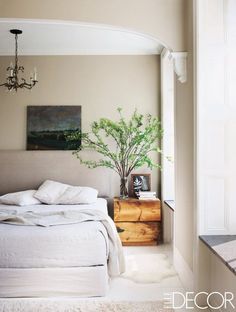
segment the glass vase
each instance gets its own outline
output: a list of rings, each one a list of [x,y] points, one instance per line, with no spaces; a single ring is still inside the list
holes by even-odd
[[[128,178],[126,177],[121,177],[120,182],[120,198],[123,199],[127,199],[128,197]]]

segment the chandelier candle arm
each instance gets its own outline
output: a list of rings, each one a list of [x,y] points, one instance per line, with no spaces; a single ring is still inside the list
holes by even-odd
[[[18,76],[19,72],[25,73],[24,72],[24,67],[22,66],[18,66],[18,35],[23,33],[21,32],[23,31],[16,29],[11,29],[10,32],[11,33],[15,35],[15,65],[11,62],[9,67],[7,68],[7,72],[9,72],[9,76],[7,76],[6,82],[2,84],[0,84],[0,86],[4,86],[10,91],[15,90],[16,92],[19,88],[23,89],[24,88],[29,89],[29,90],[33,88],[38,81],[37,78],[37,71],[35,67],[34,69],[34,73],[30,78],[30,82],[28,83],[25,78],[19,78]],[[21,79],[21,82],[19,82],[19,79]]]
[[[32,80],[37,81],[37,70],[35,66],[34,71],[34,79]]]
[[[10,77],[13,77],[13,71],[14,71],[13,67],[13,63],[11,61],[9,69],[10,71]]]

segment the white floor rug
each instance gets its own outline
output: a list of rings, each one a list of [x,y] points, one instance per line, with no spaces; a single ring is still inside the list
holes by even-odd
[[[165,278],[173,276],[177,274],[170,262],[167,255],[161,254],[140,254],[136,255],[130,255],[126,256],[126,272],[121,276],[131,280],[137,283],[157,283],[161,281]]]
[[[0,312],[174,312],[174,310],[165,307],[162,301],[150,302],[113,302],[97,300],[87,301],[64,299],[66,300],[48,299],[0,299]]]

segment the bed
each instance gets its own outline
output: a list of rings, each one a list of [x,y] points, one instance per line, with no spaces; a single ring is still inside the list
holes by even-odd
[[[46,227],[42,226],[30,226],[14,224],[0,223],[0,297],[34,297],[67,296],[85,297],[104,296],[108,290],[109,274],[108,266],[111,251],[110,234],[103,222],[95,219],[82,222],[75,222],[71,224],[60,224]],[[42,170],[42,164],[37,168],[38,164],[48,162],[45,153],[25,152],[7,152],[0,152],[1,173],[0,180],[0,194],[39,186],[43,179],[51,177],[58,180],[62,180],[63,172],[59,171],[59,176],[55,175],[55,166],[47,166],[47,170]],[[53,213],[76,211],[76,213],[90,211],[98,215],[107,216],[107,200],[99,197],[95,203],[88,205],[48,205],[42,204],[22,207],[5,205],[0,205],[0,211],[9,212],[13,211],[23,214],[29,211],[38,214],[44,213],[45,211]],[[98,186],[91,171],[81,168],[80,177],[84,177],[83,183],[94,187]],[[26,165],[28,170],[35,170],[33,175],[27,174],[29,178],[24,178],[24,182],[17,177],[23,173]],[[54,162],[56,157],[70,159],[71,155],[53,152]],[[73,169],[70,164],[63,179],[70,183],[68,177]],[[107,185],[101,180],[99,194],[107,196],[109,192],[105,192],[101,187]],[[11,181],[9,177],[12,173],[14,167],[15,178]],[[107,172],[102,172],[103,178],[109,179]],[[75,184],[81,184],[80,180],[71,182]],[[116,250],[112,255],[114,261]],[[49,168],[53,168],[51,174]],[[103,216],[102,220],[108,218]]]

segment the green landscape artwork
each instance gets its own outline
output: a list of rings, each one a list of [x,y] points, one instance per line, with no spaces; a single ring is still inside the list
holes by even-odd
[[[81,142],[77,140],[73,145],[67,141],[65,135],[71,134],[75,132],[81,131],[81,106],[27,106],[27,150],[73,150],[78,148],[81,144]]]

